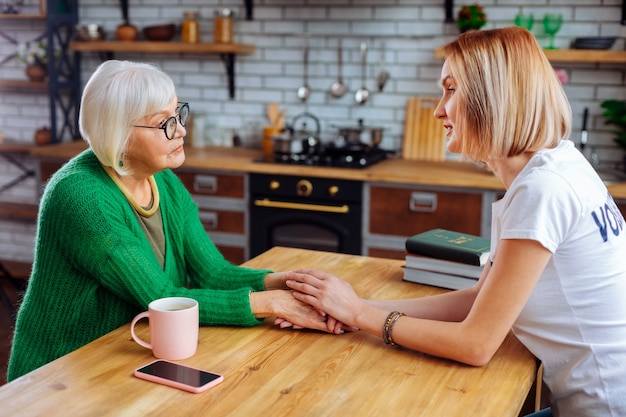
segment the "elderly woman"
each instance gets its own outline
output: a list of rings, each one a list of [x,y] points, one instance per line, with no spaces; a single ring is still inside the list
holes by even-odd
[[[235,266],[226,261],[207,235],[199,219],[197,208],[190,195],[171,169],[180,167],[185,159],[184,145],[185,127],[190,111],[189,104],[180,102],[171,79],[153,65],[112,60],[102,63],[85,86],[80,109],[80,131],[90,147],[63,166],[48,182],[40,206],[33,272],[18,315],[7,377],[12,380],[85,344],[128,322],[154,299],[171,296],[191,297],[199,302],[200,324],[253,326],[269,316],[282,317],[299,326],[325,330],[325,318],[308,305],[294,299],[284,285],[288,274]]]
[[[446,128],[449,149],[486,164],[505,186],[507,194],[492,207],[491,263],[486,266],[478,283],[472,288],[419,299],[373,301],[360,299],[348,284],[330,275],[314,271],[305,271],[287,286],[299,291],[295,296],[326,312],[345,323],[382,337],[386,343],[477,366],[488,363],[511,329],[523,344],[544,363],[544,382],[551,391],[551,410],[542,411],[543,415],[574,417],[626,416],[626,233],[624,219],[596,172],[568,138],[571,127],[571,111],[565,94],[550,64],[532,34],[521,28],[507,28],[466,32],[443,48],[446,56],[441,73],[442,98],[434,114]]]

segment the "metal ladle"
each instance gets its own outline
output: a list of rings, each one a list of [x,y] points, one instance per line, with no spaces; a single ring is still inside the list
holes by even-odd
[[[362,42],[360,47],[361,51],[362,65],[362,87],[356,91],[355,98],[355,102],[362,105],[368,100],[369,96],[369,91],[366,87],[365,83],[366,73],[367,42]]]
[[[332,84],[330,88],[330,93],[332,97],[338,98],[342,97],[348,91],[348,87],[344,84],[343,80],[342,71],[342,47],[341,40],[339,40],[337,52],[338,56],[338,77],[336,81]]]
[[[382,92],[386,83],[389,78],[390,74],[385,69],[385,43],[382,41],[381,50],[380,71],[377,76],[377,82],[378,92]]]
[[[303,59],[304,73],[304,78],[303,85],[297,89],[297,94],[298,98],[303,102],[307,100],[310,94],[310,88],[308,84],[308,42],[304,47],[304,55]]]

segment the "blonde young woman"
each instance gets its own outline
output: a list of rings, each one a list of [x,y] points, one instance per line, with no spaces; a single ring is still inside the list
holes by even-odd
[[[296,280],[286,282],[296,292],[295,297],[331,315],[328,328],[340,332],[343,323],[382,337],[386,343],[477,366],[488,363],[511,329],[525,346],[544,363],[544,382],[551,391],[551,409],[542,410],[543,415],[574,417],[626,416],[626,233],[624,219],[599,177],[568,137],[571,129],[571,112],[566,96],[550,64],[533,36],[525,28],[508,28],[467,32],[444,48],[446,57],[441,74],[442,98],[434,114],[446,128],[449,150],[486,164],[502,182],[507,190],[505,196],[492,206],[491,260],[475,287],[428,298],[397,300],[366,300],[359,298],[348,284],[333,276],[315,271],[301,271]]]

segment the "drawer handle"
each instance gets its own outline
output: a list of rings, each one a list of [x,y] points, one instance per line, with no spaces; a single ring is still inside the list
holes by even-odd
[[[205,228],[212,230],[216,230],[218,227],[218,214],[215,212],[208,212],[202,211],[199,213],[199,217],[201,221],[205,226]]]
[[[194,191],[198,193],[213,194],[217,192],[217,176],[200,175],[196,175],[194,179],[193,187]]]
[[[437,207],[437,194],[433,193],[416,192],[412,192],[411,195],[409,205],[409,210],[413,212],[424,212],[431,213],[436,211]]]

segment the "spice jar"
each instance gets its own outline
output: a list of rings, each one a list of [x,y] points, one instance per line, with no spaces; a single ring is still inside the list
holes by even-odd
[[[233,43],[233,14],[232,10],[226,8],[215,10],[214,27],[214,43]]]
[[[182,42],[189,43],[199,43],[199,26],[197,18],[198,18],[198,11],[184,11],[184,19],[182,25],[181,34],[181,38]]]

